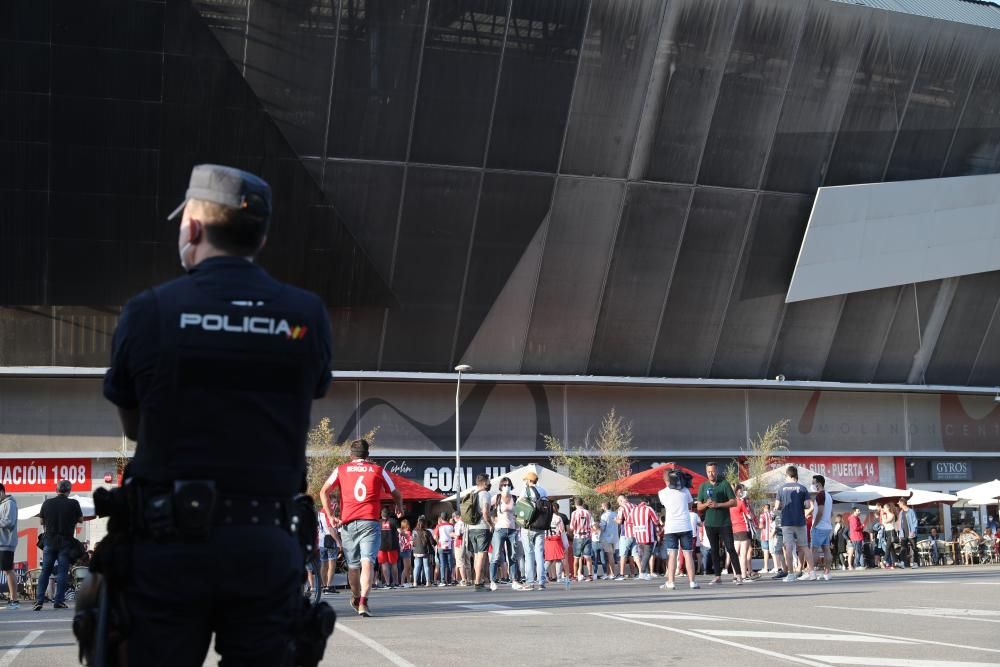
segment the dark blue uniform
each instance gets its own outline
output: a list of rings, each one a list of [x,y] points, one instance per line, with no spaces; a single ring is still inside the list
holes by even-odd
[[[213,631],[224,664],[282,665],[291,637],[291,624],[299,604],[303,562],[302,549],[270,508],[304,490],[306,441],[312,399],[323,396],[330,382],[331,334],[325,309],[317,295],[277,282],[256,265],[240,257],[214,257],[202,261],[186,275],[138,295],[125,306],[113,339],[112,364],[104,380],[104,396],[120,407],[140,410],[138,445],[131,466],[132,477],[149,488],[167,488],[176,480],[212,480],[222,499],[246,496],[267,506],[259,524],[218,525],[206,541],[134,539],[130,580],[124,595],[132,617],[128,640],[130,664],[202,665]]]

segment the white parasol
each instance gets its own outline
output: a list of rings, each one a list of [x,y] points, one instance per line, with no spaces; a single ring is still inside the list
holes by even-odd
[[[84,519],[91,519],[96,517],[93,499],[88,496],[74,495],[69,498],[79,501]],[[38,516],[41,510],[42,504],[37,504],[18,509],[18,520],[27,520]]]
[[[518,495],[524,495],[525,487],[524,476],[529,472],[533,472],[538,475],[537,485],[545,491],[548,498],[555,500],[572,497],[592,491],[568,477],[543,466],[535,464],[529,464],[490,479],[491,487],[496,492],[503,477],[509,478],[513,485],[513,494]],[[464,489],[460,494],[465,497],[473,489]],[[454,499],[454,494],[449,498]]]
[[[876,500],[907,498],[911,495],[909,490],[867,484],[863,484],[847,491],[832,494],[834,498],[837,502],[848,503],[865,503]]]
[[[773,494],[786,483],[786,466],[782,466],[741,482],[747,488],[762,485],[766,493]],[[850,487],[830,477],[825,477],[825,490],[829,493],[834,494],[840,491],[849,491]],[[811,484],[813,476],[821,474],[802,466],[796,466],[798,470],[798,480],[807,487]]]
[[[906,490],[912,494],[907,501],[908,505],[913,507],[938,503],[953,504],[959,500],[958,496],[956,495],[933,491],[910,488]]]
[[[1000,480],[996,479],[989,482],[973,486],[958,492],[958,498],[980,501],[975,503],[980,505],[997,503],[1000,498]]]

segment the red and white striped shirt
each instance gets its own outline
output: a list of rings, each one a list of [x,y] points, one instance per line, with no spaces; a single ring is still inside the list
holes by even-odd
[[[589,539],[591,530],[593,523],[593,519],[591,513],[586,508],[578,508],[571,514],[570,528],[575,537]]]
[[[633,525],[634,536],[637,542],[641,544],[651,544],[655,542],[657,538],[657,528],[662,525],[655,511],[645,503],[634,507],[630,513],[634,526]]]
[[[632,516],[637,506],[626,501],[619,508],[619,517],[621,517],[621,536],[627,538],[634,538],[635,534],[634,530],[635,526]]]

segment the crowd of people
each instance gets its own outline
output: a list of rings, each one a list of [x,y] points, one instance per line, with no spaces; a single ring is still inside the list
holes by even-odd
[[[918,567],[916,514],[904,501],[881,503],[866,517],[858,506],[847,515],[833,513],[834,498],[826,492],[824,476],[814,475],[809,489],[799,481],[796,466],[787,466],[784,483],[766,503],[754,509],[742,484],[734,486],[720,476],[717,464],[706,465],[706,480],[693,496],[689,478],[676,471],[667,471],[656,509],[644,498],[631,499],[624,495],[591,509],[582,497],[574,498],[569,517],[554,507],[544,526],[528,526],[518,519],[514,480],[504,476],[494,492],[486,475],[479,475],[470,503],[480,508],[471,526],[460,511],[447,511],[435,516],[419,515],[413,522],[383,507],[374,521],[378,539],[369,545],[373,588],[470,586],[494,591],[503,585],[519,591],[543,590],[552,585],[607,580],[664,578],[661,589],[674,590],[680,577],[692,589],[700,588],[699,575],[708,576],[707,585],[718,585],[728,575],[737,586],[768,576],[788,582],[830,579],[835,569]],[[344,549],[343,520],[328,521],[321,516],[322,584],[331,593],[337,553]],[[526,496],[539,500],[548,496],[531,471],[521,481]],[[355,544],[355,555],[345,554],[347,566],[361,569],[366,561]],[[762,557],[763,567],[755,571],[755,554]],[[368,593],[351,584],[354,599],[362,592]],[[341,502],[352,506],[352,498],[341,496]],[[389,477],[384,477],[387,489],[392,489]],[[939,562],[936,550],[932,562]]]

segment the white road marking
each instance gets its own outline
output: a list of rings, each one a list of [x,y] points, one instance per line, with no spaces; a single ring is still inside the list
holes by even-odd
[[[345,633],[361,642],[398,667],[416,667],[414,664],[406,660],[383,645],[342,623],[336,625],[336,631]],[[0,667],[5,667],[7,666],[0,662]]]
[[[982,618],[987,616],[1000,617],[1000,611],[967,609],[919,607],[899,608],[872,608],[866,607],[860,608],[843,606],[819,605],[816,607],[854,611],[859,610],[879,613],[937,618],[948,619],[957,619],[993,623],[1000,623],[1000,618]]]
[[[509,609],[507,610],[493,610],[491,613],[508,616],[517,616],[540,615],[551,615],[550,612],[528,609]]]
[[[9,667],[17,656],[29,645],[42,634],[44,630],[30,632],[12,647],[6,651],[0,659],[0,667]]]
[[[616,616],[624,618],[659,620],[682,620],[694,622],[713,619],[709,616],[696,616],[679,613],[678,614],[664,613],[615,613]]]
[[[947,660],[930,660],[895,658],[884,658],[869,656],[860,656],[856,657],[844,656],[812,655],[802,655],[802,657],[819,660],[836,665],[865,665],[877,667],[996,667],[997,663],[974,662]]]
[[[815,667],[827,667],[824,663],[815,661],[808,658],[798,657],[753,646],[746,645],[690,631],[657,624],[635,619],[623,618],[617,615],[593,612],[592,615],[667,631],[733,647],[779,659]]]
[[[963,585],[977,586],[982,585],[1000,585],[1000,582],[959,582]]]
[[[451,605],[472,604],[477,601],[471,600],[449,600],[447,601],[432,601],[431,604],[444,605]]]
[[[833,641],[844,642],[844,635],[840,633],[812,633],[790,632],[753,631],[737,630],[698,629],[693,629],[693,631],[716,637],[774,639],[789,639],[805,641]],[[913,644],[913,642],[897,639],[861,636],[852,636],[850,640],[853,643]]]
[[[476,611],[486,611],[507,610],[511,609],[511,606],[488,603],[482,604],[466,604],[458,605],[464,608]]]
[[[893,636],[888,635],[837,628],[804,624],[765,620],[755,618],[718,616],[717,619],[738,622],[756,623],[800,629],[818,630],[835,633],[841,633],[849,637],[863,636],[900,639],[920,644],[932,645],[994,653],[1000,653],[1000,649],[974,646],[918,638]],[[850,607],[853,612],[859,608]]]

